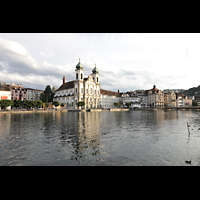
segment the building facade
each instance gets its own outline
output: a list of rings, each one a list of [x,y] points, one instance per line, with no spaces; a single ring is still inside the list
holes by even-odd
[[[171,91],[173,92],[168,92],[164,94],[164,106],[167,107],[176,107],[176,96],[175,92]]]
[[[75,74],[76,79],[72,81],[68,82],[65,82],[65,75],[63,78],[63,83],[55,92],[54,98],[53,100],[64,104],[69,109],[78,109],[77,103],[80,102],[85,102],[85,106],[84,107],[85,109],[92,108],[100,108],[100,94],[99,71],[96,67],[96,63],[92,72],[88,77],[84,78],[84,71],[83,66],[80,62],[79,58],[79,63],[76,65]]]
[[[136,91],[129,91],[131,92],[127,92],[122,94],[122,98],[123,106],[126,106],[126,103],[131,103],[131,108],[139,108],[141,107],[140,98],[138,96]]]
[[[10,87],[9,87],[5,85],[0,85],[0,100],[11,100],[11,92]],[[11,109],[11,106],[8,107],[6,109],[10,110],[8,109]],[[1,107],[0,105],[0,109],[1,111]]]
[[[15,86],[13,87],[11,87],[11,100],[19,100],[24,101],[22,100],[27,100],[27,89],[23,87],[19,86],[21,87]]]
[[[156,88],[155,84],[151,90],[147,90],[147,103],[148,107],[155,107],[160,108],[164,107],[164,95],[162,91]]]
[[[40,97],[41,93],[45,92],[42,90],[35,89],[29,88],[25,88],[27,92],[27,98],[26,96],[27,99],[25,100],[34,100],[32,101],[40,100]]]
[[[191,99],[186,96],[182,94],[178,94],[177,92],[176,97],[176,107],[188,107],[192,106],[192,99]]]
[[[114,105],[114,103],[121,103],[121,99],[119,91],[117,92],[110,91],[108,90],[100,89],[100,95],[101,93],[100,102],[100,107],[104,109],[112,108],[116,107]]]

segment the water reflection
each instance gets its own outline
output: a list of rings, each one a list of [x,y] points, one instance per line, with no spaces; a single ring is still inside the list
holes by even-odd
[[[86,112],[80,112],[78,113],[77,114],[77,126],[74,127],[74,137],[68,142],[72,142],[72,145],[74,149],[74,153],[71,157],[71,160],[77,160],[95,155],[100,154],[100,150],[99,147],[101,135],[100,131],[101,121],[101,116],[99,112],[94,112],[90,113]]]
[[[107,111],[97,112],[70,112],[66,113],[58,112],[40,113],[18,114],[0,114],[0,165],[186,165],[184,160],[192,160],[192,165],[199,165],[199,154],[200,132],[200,113],[193,111],[166,111],[164,110],[150,111],[145,110],[141,111],[137,110],[128,112],[111,112]],[[187,122],[190,124],[190,137],[188,137]]]

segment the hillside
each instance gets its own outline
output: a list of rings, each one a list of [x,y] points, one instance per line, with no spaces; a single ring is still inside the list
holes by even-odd
[[[197,95],[200,95],[200,85],[197,87],[189,88],[188,90],[184,90],[182,93],[188,96],[194,96],[197,91]]]

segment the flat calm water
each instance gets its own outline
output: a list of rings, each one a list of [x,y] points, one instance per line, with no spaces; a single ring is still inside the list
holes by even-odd
[[[154,166],[200,165],[200,129],[200,112],[196,111],[173,111],[157,110],[151,111],[147,110],[123,111],[82,112],[67,112],[8,114],[0,113],[0,165],[3,166],[58,166],[62,165],[67,166],[75,165],[82,166],[86,165],[97,166],[101,165],[118,166],[134,166],[138,165],[143,166]],[[190,126],[190,135],[188,136],[187,121]],[[192,160],[191,164],[184,163],[187,160]]]

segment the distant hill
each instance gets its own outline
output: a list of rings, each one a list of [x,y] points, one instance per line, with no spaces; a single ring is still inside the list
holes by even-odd
[[[200,95],[200,85],[197,87],[189,88],[188,90],[184,90],[183,92],[180,93],[187,95],[188,96]]]

